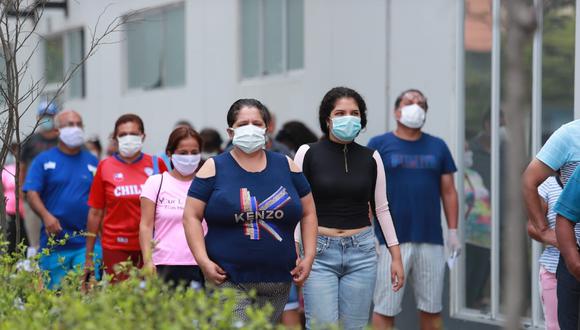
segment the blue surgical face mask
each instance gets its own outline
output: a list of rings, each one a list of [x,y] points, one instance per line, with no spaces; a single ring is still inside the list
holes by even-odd
[[[52,117],[44,117],[39,120],[38,127],[40,131],[45,132],[53,130],[55,128],[54,121]]]
[[[356,116],[340,116],[332,118],[332,134],[337,138],[342,141],[347,142],[351,142],[357,137],[360,132],[361,128],[361,118]]]

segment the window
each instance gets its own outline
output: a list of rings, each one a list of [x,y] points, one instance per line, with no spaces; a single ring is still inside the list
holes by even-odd
[[[84,33],[82,29],[78,29],[55,35],[46,37],[44,43],[44,56],[45,78],[48,90],[57,90],[70,74],[77,65],[82,63],[84,55]],[[84,66],[81,65],[70,78],[64,92],[65,98],[81,98],[85,96],[84,83]]]
[[[241,0],[241,44],[242,66],[241,73],[243,78],[250,78],[280,74],[292,70],[302,69],[304,65],[304,0]]]
[[[168,87],[181,86],[185,84],[185,28],[184,5],[180,4],[152,10],[148,10],[126,19],[127,47],[127,84],[130,89],[152,89]]]
[[[463,227],[465,242],[464,258],[456,274],[459,283],[452,295],[456,301],[455,317],[484,322],[498,323],[506,316],[505,275],[501,260],[506,248],[502,241],[507,233],[504,227],[508,207],[505,188],[506,147],[513,143],[508,132],[504,132],[505,117],[501,110],[506,83],[504,51],[506,47],[505,32],[505,21],[491,19],[495,16],[505,17],[505,1],[479,0],[464,0],[465,108],[465,158],[462,200],[464,212]],[[537,7],[541,28],[536,31],[533,39],[528,40],[525,50],[524,65],[528,72],[525,87],[527,102],[521,117],[525,130],[525,144],[526,158],[531,159],[544,141],[561,125],[573,119],[574,89],[574,72],[570,68],[574,62],[576,1],[553,1]],[[535,328],[543,326],[543,315],[539,298],[537,277],[539,267],[538,260],[543,247],[539,243],[528,240],[524,254],[530,262],[526,263],[526,277],[521,279],[529,289],[524,292],[525,313],[523,323]],[[496,148],[492,148],[492,136],[498,141]],[[541,83],[533,84],[533,77],[538,77]],[[491,61],[494,53],[499,62]],[[498,118],[494,124],[492,117]]]

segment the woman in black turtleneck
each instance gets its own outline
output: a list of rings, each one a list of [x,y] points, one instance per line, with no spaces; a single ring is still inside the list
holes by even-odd
[[[353,142],[367,122],[365,101],[357,92],[349,88],[338,87],[330,90],[322,100],[319,111],[320,126],[325,135],[321,141],[300,147],[294,160],[302,169],[311,186],[318,218],[317,254],[310,275],[304,287],[305,310],[308,328],[340,322],[345,329],[363,329],[368,322],[377,272],[377,257],[369,213],[369,206],[380,224],[392,257],[391,280],[395,291],[403,287],[404,275],[398,242],[388,207],[384,168],[380,157],[377,152]]]

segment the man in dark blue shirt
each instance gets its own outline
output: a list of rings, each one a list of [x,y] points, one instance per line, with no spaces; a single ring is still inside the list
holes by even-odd
[[[558,319],[559,325],[561,329],[579,329],[580,323],[579,313],[580,305],[580,254],[578,250],[578,244],[574,229],[575,225],[580,222],[580,166],[577,166],[571,177],[568,180],[553,210],[557,213],[556,224],[556,234],[559,249],[561,253],[557,271]]]
[[[445,269],[445,256],[441,223],[441,200],[443,204],[448,227],[447,243],[451,256],[457,256],[460,251],[460,244],[457,234],[458,212],[458,200],[453,177],[456,167],[448,147],[443,140],[425,133],[420,130],[424,124],[428,107],[427,100],[421,91],[410,89],[401,93],[395,103],[396,131],[373,137],[367,146],[380,152],[385,168],[389,204],[400,246],[406,278],[411,282],[416,292],[417,306],[420,312],[420,321],[421,329],[437,329],[443,325],[440,314],[442,307],[442,292]],[[378,271],[374,300],[373,325],[377,328],[393,329],[395,316],[400,312],[404,289],[393,293],[388,282],[391,260],[378,226],[374,226],[380,243]]]
[[[86,229],[88,210],[87,200],[93,178],[98,162],[97,158],[83,148],[84,140],[83,124],[80,115],[73,111],[66,111],[57,115],[55,123],[59,131],[59,140],[57,146],[41,153],[34,159],[28,171],[23,189],[27,194],[28,201],[36,214],[41,218],[43,222],[40,235],[40,243],[41,249],[50,249],[50,253],[41,257],[40,264],[41,270],[48,271],[49,277],[48,288],[58,287],[62,279],[69,271],[81,268],[85,260],[85,238],[83,234]],[[50,238],[57,240],[65,239],[64,245],[50,243]]]

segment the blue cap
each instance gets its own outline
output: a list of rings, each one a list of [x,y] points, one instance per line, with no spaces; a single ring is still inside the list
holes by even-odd
[[[38,106],[37,112],[37,116],[39,116],[39,117],[44,115],[53,116],[57,114],[58,110],[57,106],[52,102],[42,101]]]

